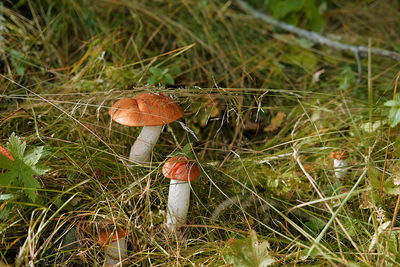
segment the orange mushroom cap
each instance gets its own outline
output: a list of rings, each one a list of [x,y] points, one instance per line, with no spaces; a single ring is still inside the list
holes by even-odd
[[[347,159],[348,155],[349,155],[346,151],[342,150],[338,151],[335,151],[331,153],[330,157],[334,159],[343,160]]]
[[[117,229],[117,230],[113,232],[111,231],[105,231],[101,233],[97,243],[102,246],[107,244],[110,243],[114,242],[127,236],[127,231],[122,229]]]
[[[162,171],[165,177],[170,179],[183,181],[187,182],[188,181],[192,181],[196,179],[200,176],[200,172],[198,167],[196,163],[191,161],[186,157],[178,156],[177,156],[170,158],[164,165]]]
[[[161,93],[156,94],[152,93],[141,93],[132,98],[124,98],[119,100],[113,105],[109,111],[109,113],[113,120],[123,125],[130,126],[156,126],[168,124],[184,116],[184,110],[168,96]]]
[[[0,154],[1,154],[7,157],[11,160],[14,161],[14,159],[10,152],[9,153],[8,149],[4,148],[5,147],[0,146]]]

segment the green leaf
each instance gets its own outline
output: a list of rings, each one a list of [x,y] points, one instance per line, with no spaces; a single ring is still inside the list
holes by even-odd
[[[169,69],[167,68],[163,70],[162,69],[161,76],[162,76],[166,75],[169,71]]]
[[[276,5],[280,3],[279,2],[282,0],[264,0],[267,10],[273,10]]]
[[[396,110],[395,114],[394,119],[391,124],[391,127],[395,127],[399,122],[400,124],[400,109]]]
[[[35,148],[31,150],[25,155],[24,160],[25,163],[30,166],[37,164],[42,155],[43,151],[43,146],[41,146],[36,148]]]
[[[158,79],[154,76],[152,76],[148,79],[147,83],[148,85],[152,85],[156,84],[157,80]]]
[[[16,159],[23,159],[23,157],[26,147],[26,143],[21,141],[21,139],[14,134],[16,133],[12,133],[9,139],[8,145],[8,149],[16,161]]]
[[[339,77],[339,89],[344,90],[345,90],[351,87],[356,81],[356,77],[352,70],[350,66],[346,66],[341,73],[341,74]]]
[[[311,230],[310,232],[313,234],[315,234],[319,232],[319,231],[323,229],[326,223],[322,220],[318,218],[314,217],[312,217],[304,224],[310,229],[305,229],[307,230]]]
[[[311,249],[311,251],[310,253],[310,249],[305,249],[300,253],[300,257],[303,258],[304,258],[308,255],[311,259],[315,259],[316,256],[318,256],[318,250],[316,249]]]
[[[11,170],[13,166],[13,161],[11,160],[7,157],[2,154],[0,154],[0,169],[2,169]]]
[[[310,72],[314,69],[318,62],[316,56],[312,53],[308,51],[304,50],[297,49],[293,49],[288,53],[284,55],[283,55],[282,59],[284,62],[288,62],[290,64],[298,65],[302,67],[309,72]]]
[[[72,227],[66,234],[64,237],[61,248],[61,251],[66,252],[71,251],[77,247],[77,244],[76,239],[77,241],[76,227]]]
[[[293,13],[289,14],[289,15],[285,17],[284,21],[289,24],[291,24],[297,26],[299,22],[298,16],[294,13]]]
[[[192,157],[192,143],[190,143],[186,144],[182,149],[182,152],[187,156],[190,158]]]
[[[16,171],[12,170],[12,171],[5,172],[0,174],[0,186],[7,186],[13,182],[18,176],[18,173]]]
[[[390,107],[390,109],[388,115],[388,120],[390,127],[394,127],[398,124],[400,123],[400,94],[396,94],[395,99],[393,100],[386,101],[384,104],[384,106]]]
[[[24,172],[26,173],[21,173],[19,177],[21,180],[25,188],[24,190],[25,192],[32,201],[34,203],[37,197],[36,192],[37,189],[41,187],[39,182],[33,177],[32,173],[28,172]]]
[[[4,220],[8,219],[11,214],[11,213],[13,210],[15,214],[15,205],[9,203],[1,210],[0,211],[0,216],[1,220],[6,221]]]
[[[323,27],[325,26],[325,22],[323,18],[320,13],[319,9],[316,7],[315,2],[316,1],[306,1],[305,7],[304,9],[308,20],[308,24],[313,31],[317,32],[321,32]]]
[[[25,68],[24,67],[19,65],[19,66],[16,67],[17,74],[22,75],[25,73]]]
[[[172,75],[176,75],[181,73],[182,71],[180,67],[179,66],[175,66],[171,68],[170,68],[168,72],[169,73]]]
[[[304,2],[306,1],[300,0],[288,0],[284,1],[280,1],[273,9],[273,16],[276,18],[280,19],[286,17],[289,13],[294,12],[300,11],[304,5]]]
[[[35,165],[37,166],[32,166],[31,168],[33,172],[37,175],[43,175],[49,171],[50,169],[49,167],[42,165]]]
[[[148,70],[155,76],[162,76],[162,72],[159,68],[155,67],[152,67]]]
[[[165,73],[164,79],[165,83],[169,85],[174,85],[175,83],[173,78],[168,72],[166,75]]]

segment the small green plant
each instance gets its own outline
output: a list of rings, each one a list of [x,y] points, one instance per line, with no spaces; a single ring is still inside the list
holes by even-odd
[[[0,188],[5,188],[6,193],[17,196],[19,196],[21,192],[25,194],[31,202],[36,203],[37,201],[37,190],[41,187],[39,181],[33,176],[46,174],[45,173],[50,169],[45,166],[37,164],[38,163],[43,154],[43,146],[32,149],[25,153],[26,147],[26,143],[23,141],[13,133],[9,138],[8,149],[15,160],[13,161],[0,153],[0,169],[9,170],[0,174]]]
[[[265,267],[273,264],[276,260],[270,254],[270,250],[268,241],[258,241],[255,231],[250,231],[250,237],[245,239],[239,240],[233,240],[227,252],[224,257],[226,261],[234,266],[251,267]]]
[[[160,83],[167,85],[173,85],[176,83],[175,82],[172,76],[169,72],[169,70],[168,68],[162,69],[156,67],[152,67],[148,70],[152,73],[152,76],[147,80],[148,85],[154,85]]]
[[[317,1],[313,0],[265,0],[264,2],[268,11],[277,19],[282,20],[286,22],[297,26],[300,20],[301,22],[303,15],[306,19],[307,26],[314,31],[321,32],[325,25],[325,21],[321,15],[328,5],[324,2],[317,6]]]
[[[25,68],[24,55],[17,51],[18,50],[11,49],[9,52],[11,59],[12,64],[15,69],[17,74],[21,75],[25,74]]]
[[[339,89],[343,90],[347,90],[348,89],[356,84],[356,76],[350,66],[345,66],[341,72],[339,78],[338,76],[339,85]]]
[[[389,113],[387,114],[388,118],[388,122],[390,126],[390,127],[394,127],[398,124],[400,123],[400,94],[396,94],[395,98],[396,99],[387,101],[383,104],[387,107],[390,107]]]

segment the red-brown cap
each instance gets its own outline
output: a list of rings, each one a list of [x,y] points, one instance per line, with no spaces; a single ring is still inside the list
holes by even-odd
[[[122,229],[118,229],[115,231],[105,231],[101,233],[97,243],[102,246],[107,244],[110,243],[114,242],[127,236],[127,231]]]
[[[170,158],[164,165],[162,171],[165,177],[170,179],[183,181],[187,182],[188,181],[192,181],[196,179],[200,176],[200,172],[198,167],[196,163],[192,161],[191,161],[186,157],[177,156]]]
[[[10,152],[5,148],[1,146],[0,147],[0,154],[2,154],[7,157],[11,160],[14,161],[14,159]]]
[[[330,157],[334,159],[343,160],[347,159],[348,155],[349,155],[346,151],[342,150],[338,151],[335,151],[331,153]]]
[[[123,125],[130,126],[156,126],[168,124],[184,116],[184,110],[168,96],[161,93],[156,94],[150,93],[141,93],[132,98],[124,98],[119,100],[113,105],[109,111],[109,113],[113,120]]]

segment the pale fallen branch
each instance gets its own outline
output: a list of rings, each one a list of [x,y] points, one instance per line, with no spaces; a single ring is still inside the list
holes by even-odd
[[[235,1],[239,7],[254,17],[259,19],[269,24],[273,25],[291,33],[295,34],[299,36],[307,39],[319,44],[328,46],[338,50],[348,51],[354,53],[357,61],[359,61],[359,55],[367,55],[369,47],[364,46],[355,46],[342,43],[325,37],[317,33],[312,31],[308,31],[297,27],[293,25],[288,24],[275,19],[261,12],[256,10],[249,5],[245,2],[241,0],[235,0]],[[382,49],[378,48],[370,48],[372,54],[390,58],[395,60],[400,61],[400,54],[395,52]]]

